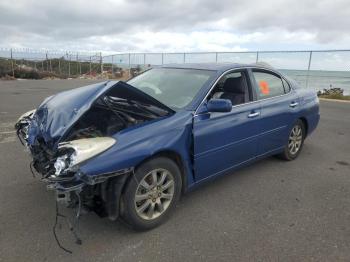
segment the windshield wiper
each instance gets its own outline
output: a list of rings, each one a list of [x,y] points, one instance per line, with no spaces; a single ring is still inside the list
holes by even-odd
[[[125,117],[126,114],[118,111],[119,110],[115,110],[109,103],[109,101],[107,101],[107,97],[106,97],[102,99],[101,99],[104,104],[121,120],[125,127],[128,126],[128,123],[123,116]]]
[[[129,100],[111,97],[106,97],[106,99],[108,99],[111,104],[114,104],[125,105],[125,104],[133,106],[146,113],[148,115],[142,115],[146,117],[155,118],[164,116],[168,114],[168,111],[167,111],[160,107],[153,105],[147,105],[134,100]],[[137,115],[141,115],[141,114],[138,113],[133,111],[126,110],[121,108],[120,110],[124,110],[123,111],[132,113]],[[157,110],[152,110],[151,106],[152,107],[159,109]],[[165,112],[163,113],[160,112]]]
[[[161,114],[160,113],[155,111],[150,108],[151,107],[150,105],[146,105],[138,102],[136,101],[127,101],[131,104],[139,108],[140,109],[147,111],[147,112],[157,116],[159,117],[161,116],[165,116]],[[153,105],[151,106],[157,107],[155,108],[162,110],[160,111],[166,112],[165,110],[159,107]]]

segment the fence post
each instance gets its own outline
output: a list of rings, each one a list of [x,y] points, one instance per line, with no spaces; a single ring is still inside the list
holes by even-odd
[[[68,69],[68,76],[70,77],[71,72],[71,68],[70,65],[71,67],[70,61],[71,63],[71,55],[69,55]]]
[[[129,52],[128,56],[129,68],[129,79],[131,76],[131,59],[130,61],[131,57],[131,55]]]
[[[186,53],[184,53],[183,56],[183,63],[186,63]]]
[[[144,53],[144,66],[146,66],[146,53]]]
[[[59,74],[61,75],[61,62],[60,64],[61,58],[59,58],[58,61]]]
[[[114,57],[112,54],[111,59],[111,71],[112,77],[113,79],[114,71],[114,64],[113,66],[114,61]]]
[[[101,70],[100,68],[101,71],[101,75],[103,72],[103,63],[102,56],[102,52],[100,52],[100,64]]]
[[[46,71],[49,71],[48,56],[48,52],[46,52]]]
[[[257,51],[256,54],[256,63],[258,63],[259,59],[259,51]]]
[[[164,64],[164,53],[161,53],[161,57],[162,65]]]
[[[10,50],[11,62],[12,75],[14,78],[14,67],[13,58],[13,54],[12,47]]]
[[[218,52],[216,52],[215,55],[215,60],[217,64],[218,62]]]
[[[314,52],[310,51],[309,58],[308,67],[308,71],[309,71],[311,66],[312,54]]]
[[[90,55],[89,68],[89,74],[91,77],[91,57]]]
[[[314,52],[310,51],[309,57],[308,68],[307,75],[306,84],[306,88],[308,88],[309,80],[309,76],[311,65],[312,57],[312,53]]]
[[[77,51],[76,58],[76,73],[78,76],[78,70],[79,66],[78,61],[78,53]]]

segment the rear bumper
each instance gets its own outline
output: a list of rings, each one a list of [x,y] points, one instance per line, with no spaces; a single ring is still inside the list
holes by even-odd
[[[316,114],[314,114],[309,117],[308,117],[307,121],[308,119],[308,131],[307,135],[310,135],[317,127],[320,120],[320,114],[318,113]]]

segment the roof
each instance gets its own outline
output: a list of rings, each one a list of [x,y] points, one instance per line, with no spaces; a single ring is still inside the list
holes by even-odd
[[[162,67],[167,68],[173,68],[194,69],[205,70],[226,71],[232,69],[246,67],[252,67],[252,66],[260,68],[265,68],[274,69],[267,65],[263,65],[259,63],[255,64],[251,64],[233,63],[186,63],[184,64],[167,64],[162,66]]]

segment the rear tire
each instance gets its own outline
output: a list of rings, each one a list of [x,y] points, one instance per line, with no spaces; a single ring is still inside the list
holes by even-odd
[[[289,134],[287,143],[284,149],[283,153],[279,154],[278,156],[283,159],[289,161],[291,161],[297,158],[300,153],[302,149],[306,133],[305,130],[305,126],[303,122],[299,118],[293,126]]]
[[[181,175],[179,168],[175,162],[165,157],[156,157],[144,163],[135,170],[135,172],[129,180],[122,196],[122,219],[135,230],[149,230],[165,222],[174,208],[180,197],[182,184]]]

